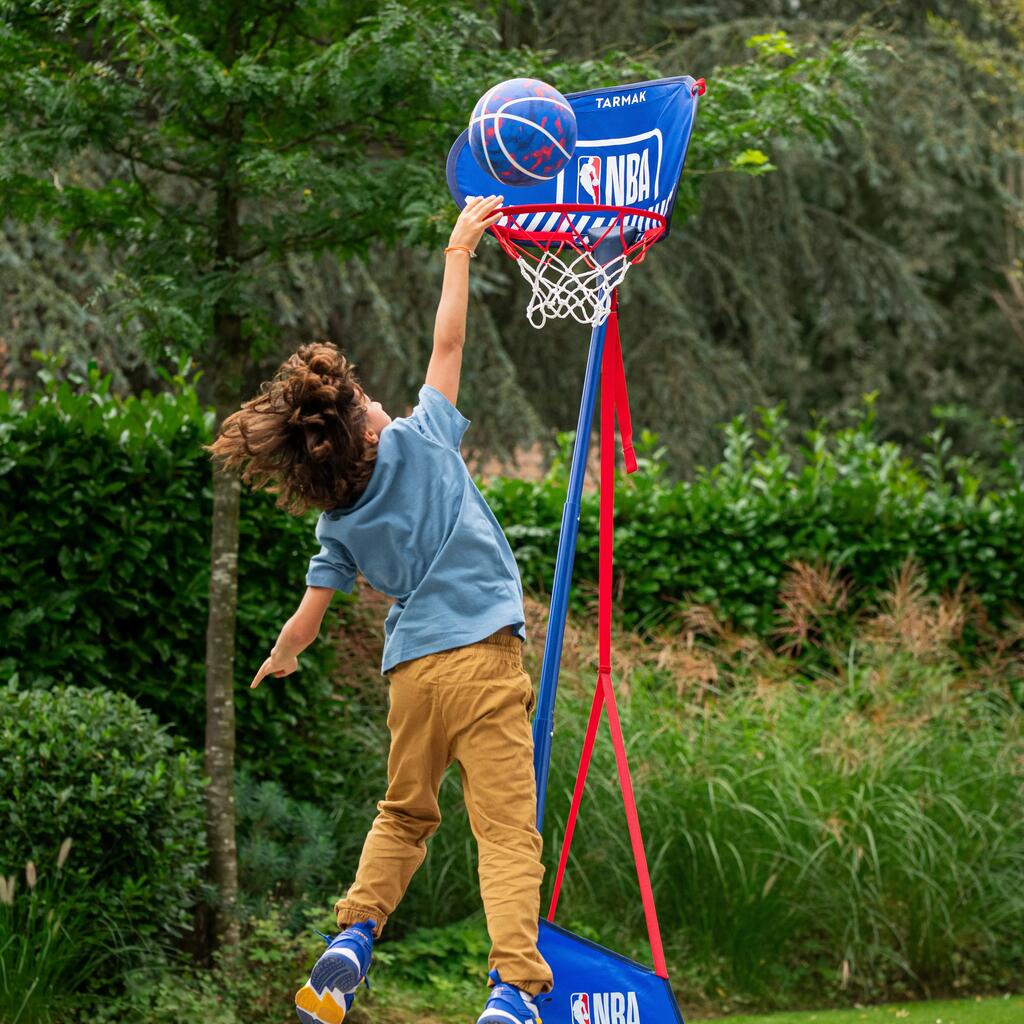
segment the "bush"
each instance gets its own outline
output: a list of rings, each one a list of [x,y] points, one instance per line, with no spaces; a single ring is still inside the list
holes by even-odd
[[[763,410],[756,432],[737,419],[727,427],[723,460],[690,482],[664,483],[654,437],[645,434],[640,472],[617,479],[616,587],[625,624],[650,627],[674,616],[691,601],[709,605],[735,624],[768,636],[776,626],[779,584],[788,566],[797,561],[834,566],[855,583],[864,602],[869,604],[909,556],[924,565],[932,591],[953,590],[963,577],[994,617],[1002,616],[1024,594],[1024,463],[1010,427],[1006,427],[1004,463],[987,469],[949,456],[949,445],[939,432],[930,437],[932,451],[918,467],[892,443],[877,440],[871,402],[857,425],[834,432],[811,430],[797,458],[784,442],[789,427],[778,410]],[[543,483],[496,478],[483,491],[511,540],[526,586],[542,593],[551,583],[565,487],[564,458]],[[596,590],[598,547],[598,495],[589,492],[582,503],[573,600],[578,611],[587,608]]]
[[[239,773],[236,784],[240,905],[247,915],[254,918],[266,916],[274,905],[286,904],[290,909],[286,919],[293,928],[299,923],[295,916],[304,897],[329,907],[334,886],[336,858],[330,816],[316,805],[291,798],[277,781],[258,781],[247,771]]]
[[[11,678],[24,688],[79,683],[82,679],[130,694],[198,747],[202,747],[205,723],[204,668],[211,509],[210,466],[199,446],[210,437],[211,418],[200,406],[193,389],[178,378],[173,392],[120,400],[109,393],[109,380],[93,372],[87,379],[53,385],[31,406],[0,390],[0,682]],[[324,738],[324,729],[342,728],[329,679],[331,647],[318,643],[302,656],[300,673],[237,702],[238,757],[297,790],[330,794],[334,767],[307,753],[307,742],[344,744],[342,736]],[[236,682],[243,691],[301,597],[307,558],[317,550],[311,519],[296,519],[274,508],[271,497],[243,491],[241,507]]]
[[[20,690],[8,684],[0,702],[0,798],[0,874],[19,872],[27,861],[47,864],[66,836],[73,841],[75,853],[65,868],[67,889],[88,894],[89,903],[129,936],[166,941],[187,927],[204,860],[203,792],[198,755],[183,749],[153,717],[126,696],[97,688],[58,687],[51,691]]]

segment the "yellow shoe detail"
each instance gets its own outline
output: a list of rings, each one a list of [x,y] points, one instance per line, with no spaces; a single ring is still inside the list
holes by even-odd
[[[325,1024],[341,1024],[345,1017],[346,1013],[344,1003],[340,1004],[335,1000],[329,991],[325,991],[321,998],[320,1005],[317,1015],[318,1019]]]
[[[319,1008],[321,1000],[308,982],[295,994],[295,1005],[301,1009],[314,1014]]]
[[[347,1013],[343,1002],[340,1006],[328,990],[322,996],[318,996],[308,981],[295,995],[295,1006],[307,1012],[323,1024],[341,1024]]]

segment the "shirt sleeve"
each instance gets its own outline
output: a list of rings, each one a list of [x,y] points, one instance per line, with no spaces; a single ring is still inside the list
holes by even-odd
[[[410,419],[420,433],[442,446],[458,450],[464,434],[470,423],[443,394],[432,386],[424,385],[419,392],[419,403],[412,412]]]
[[[322,587],[351,593],[355,582],[356,570],[355,560],[344,544],[322,529],[324,522],[322,515],[317,527],[316,535],[321,544],[321,551],[310,559],[306,579],[307,586]]]

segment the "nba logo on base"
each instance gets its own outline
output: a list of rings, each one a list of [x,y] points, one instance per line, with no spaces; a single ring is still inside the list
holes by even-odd
[[[571,1024],[640,1024],[641,1019],[635,991],[619,992],[574,993],[570,996]]]
[[[659,197],[661,150],[660,137],[653,134],[644,140],[630,140],[630,147],[605,143],[599,153],[580,154],[587,146],[583,143],[579,144],[573,164],[576,172],[576,203],[650,208],[651,202]]]

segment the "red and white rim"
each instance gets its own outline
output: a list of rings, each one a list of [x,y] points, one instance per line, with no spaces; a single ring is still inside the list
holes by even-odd
[[[590,253],[600,243],[617,235],[621,241],[623,255],[632,263],[640,261],[652,244],[664,234],[667,228],[667,218],[658,212],[629,207],[587,204],[540,204],[503,207],[498,212],[506,218],[490,228],[507,254],[516,259],[526,256],[533,259],[542,258],[535,250],[551,253],[567,246],[581,253]],[[590,242],[583,232],[602,232]],[[635,228],[638,233],[627,242],[626,231]]]

